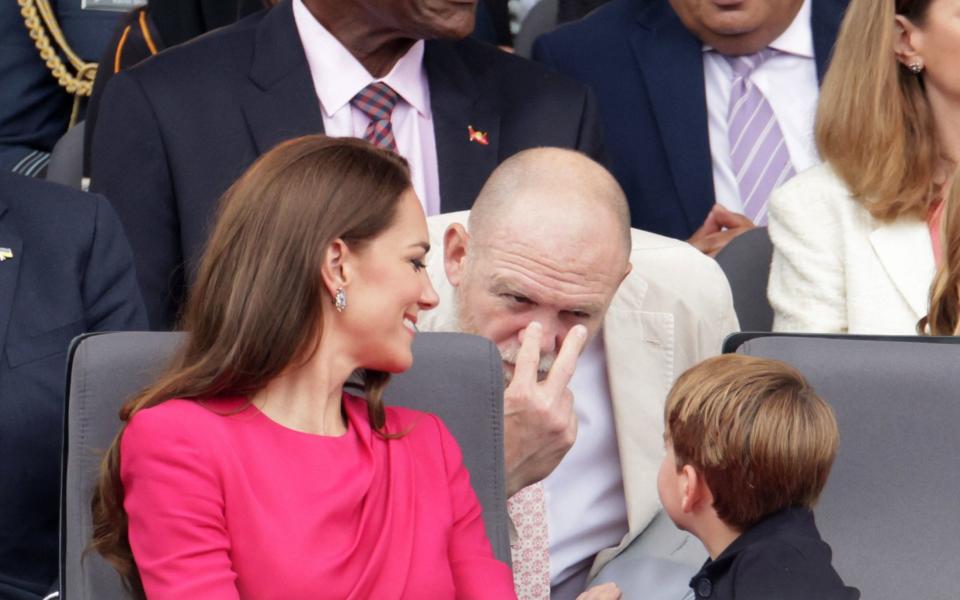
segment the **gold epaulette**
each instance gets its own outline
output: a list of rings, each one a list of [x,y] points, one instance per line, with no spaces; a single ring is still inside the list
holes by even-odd
[[[84,61],[70,47],[57,20],[49,0],[17,0],[24,23],[45,65],[61,87],[74,96],[74,104],[70,124],[74,124],[79,113],[80,99],[90,96],[98,67],[97,63]],[[51,37],[69,62],[72,69],[68,69],[58,52],[50,42]]]

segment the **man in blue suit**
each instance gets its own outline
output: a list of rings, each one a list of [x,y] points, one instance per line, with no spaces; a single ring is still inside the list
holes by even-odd
[[[0,357],[0,507],[0,599],[29,600],[42,598],[57,577],[59,495],[66,356],[71,339],[84,332],[95,331],[146,329],[146,316],[136,281],[132,256],[119,221],[104,198],[15,174],[0,173]]]
[[[714,254],[734,236],[755,224],[765,224],[766,197],[772,188],[819,161],[813,142],[812,130],[818,90],[848,0],[614,0],[583,20],[541,37],[534,47],[534,58],[592,86],[600,102],[606,149],[613,172],[628,195],[634,227],[690,241],[709,254]],[[750,107],[747,116],[764,113],[768,117],[745,124],[731,119],[742,106]],[[753,145],[753,126],[768,137]],[[750,66],[745,72],[738,71],[742,62]],[[755,168],[761,173],[750,179]]]

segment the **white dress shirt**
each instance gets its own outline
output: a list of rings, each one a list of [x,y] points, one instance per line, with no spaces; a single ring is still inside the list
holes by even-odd
[[[772,108],[783,135],[795,173],[799,173],[821,162],[814,141],[814,122],[819,90],[811,26],[811,0],[805,0],[800,10],[789,27],[768,47],[780,51],[752,72],[750,79],[763,94]],[[725,57],[708,46],[704,46],[703,57],[710,145],[716,201],[733,212],[743,213],[739,187],[731,166],[728,129],[728,114],[733,72]]]
[[[569,387],[574,396],[574,406],[579,422],[576,442],[557,467],[544,481],[548,527],[551,584],[555,585],[590,567],[594,557],[600,550],[618,545],[628,530],[627,513],[614,417],[606,367],[606,359],[601,330],[590,343],[579,358]]]
[[[293,0],[293,11],[297,29],[304,49],[316,93],[320,103],[325,133],[331,136],[354,137],[363,138],[370,120],[362,111],[351,106],[351,99],[373,81],[384,81],[401,96],[390,118],[398,152],[409,164],[414,188],[427,215],[440,214],[439,176],[428,80],[423,65],[424,42],[420,40],[413,45],[386,76],[376,79],[365,68],[326,28],[316,20],[300,0]]]

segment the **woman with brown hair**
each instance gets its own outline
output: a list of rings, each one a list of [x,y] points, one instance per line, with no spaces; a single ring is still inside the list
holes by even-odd
[[[94,501],[94,548],[110,560],[138,597],[223,599],[252,598],[514,598],[510,569],[494,558],[457,444],[437,417],[382,405],[381,395],[389,374],[409,369],[417,314],[438,302],[422,264],[429,247],[425,219],[403,159],[357,140],[309,136],[282,144],[258,160],[225,194],[181,324],[190,337],[164,376],[125,405],[120,415],[125,424],[105,457]],[[343,392],[344,381],[357,369],[364,371],[365,400]]]
[[[775,313],[774,330],[788,331],[915,334],[918,320],[927,312],[927,296],[941,252],[943,198],[948,180],[960,159],[960,71],[955,66],[960,50],[960,23],[956,16],[960,3],[956,0],[852,0],[840,31],[832,62],[823,84],[816,122],[816,142],[825,163],[794,178],[771,196],[769,232],[775,247],[768,292]]]

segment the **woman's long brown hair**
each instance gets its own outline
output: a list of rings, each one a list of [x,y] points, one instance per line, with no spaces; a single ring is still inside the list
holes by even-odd
[[[129,543],[120,468],[120,441],[127,423],[136,412],[174,398],[192,399],[252,395],[294,363],[307,360],[321,342],[321,316],[332,304],[319,272],[326,249],[338,237],[357,250],[392,224],[401,194],[411,186],[409,172],[403,159],[358,140],[314,135],[285,142],[258,159],[222,197],[216,226],[210,236],[179,327],[189,333],[186,343],[177,353],[165,373],[152,385],[126,403],[120,410],[121,428],[102,460],[99,480],[93,496],[93,548],[117,569],[132,593],[142,599],[144,593]],[[388,374],[366,371],[364,381],[370,423],[375,430],[384,430],[385,414],[381,398]]]

